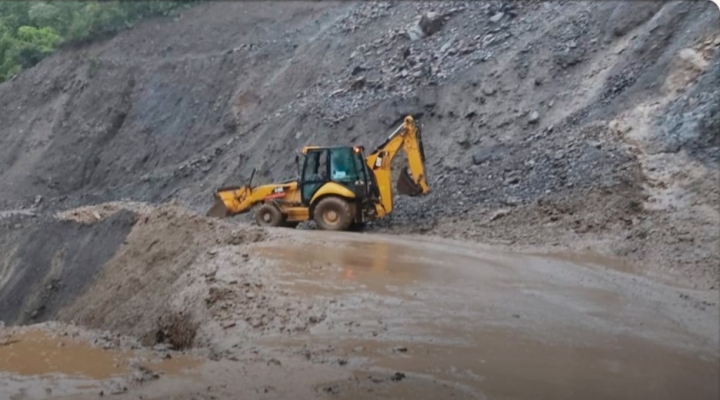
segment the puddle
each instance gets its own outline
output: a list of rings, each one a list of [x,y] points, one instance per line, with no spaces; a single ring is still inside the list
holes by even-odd
[[[435,284],[450,283],[458,279],[458,275],[448,274],[448,267],[465,266],[485,269],[501,269],[509,267],[497,260],[460,254],[438,253],[425,249],[418,249],[389,241],[364,242],[364,241],[347,240],[340,243],[324,243],[311,246],[293,245],[281,247],[263,243],[256,246],[253,251],[257,256],[280,262],[283,274],[294,287],[308,294],[317,293],[318,289],[328,292],[338,293],[348,289],[347,285],[359,285],[361,289],[368,289],[378,294],[398,294],[395,288],[427,282]],[[492,271],[486,274],[493,275]]]
[[[313,286],[311,282],[320,277],[329,278],[340,284],[358,284],[379,293],[387,294],[392,286],[401,286],[427,279],[433,274],[431,269],[403,248],[382,242],[368,243],[357,242],[349,245],[315,246],[310,251],[308,247],[294,246],[277,247],[273,246],[258,246],[254,252],[259,256],[282,262],[285,274],[297,278],[303,278],[309,281],[304,285],[306,289]],[[328,285],[322,284],[327,289]]]
[[[431,376],[411,375],[378,370],[370,372],[366,371],[356,372],[351,380],[324,384],[320,387],[327,393],[332,393],[335,397],[346,400],[387,399],[387,400],[406,399],[418,400],[423,399],[445,399],[470,400],[479,398],[472,389],[446,381],[439,380]]]
[[[576,265],[582,265],[588,267],[599,266],[626,273],[637,275],[641,275],[643,271],[639,266],[630,262],[600,255],[588,252],[579,253],[565,252],[538,253],[527,253],[530,255],[549,259],[553,259],[572,263]]]
[[[139,352],[104,349],[66,337],[52,335],[40,330],[30,330],[13,335],[3,340],[0,344],[0,371],[25,376],[42,376],[58,374],[100,380],[123,376],[130,371],[130,363],[141,354]],[[179,374],[186,370],[200,365],[201,361],[187,357],[179,356],[157,362],[139,363],[154,371],[169,374]]]
[[[476,398],[530,400],[607,400],[636,399],[675,400],[679,399],[714,400],[720,397],[719,368],[716,360],[704,359],[695,355],[678,353],[649,342],[619,335],[600,347],[560,346],[539,342],[505,331],[472,332],[473,340],[466,345],[458,345],[422,342],[370,340],[340,340],[336,342],[311,338],[301,344],[314,343],[319,346],[332,343],[340,354],[367,359],[365,370],[381,370],[389,373],[400,372],[409,376],[424,376],[432,381],[450,383],[443,386],[446,395],[454,391],[450,387],[467,387],[472,389]],[[436,398],[399,386],[394,389],[396,398]],[[437,326],[435,332],[439,339],[463,334]],[[276,345],[285,346],[291,344],[287,341]]]
[[[492,399],[583,399],[587,400],[634,399],[717,399],[719,395],[717,376],[719,372],[717,363],[691,355],[675,353],[646,341],[617,336],[601,347],[583,347],[551,345],[527,339],[505,331],[475,333],[472,345],[458,346],[423,344],[404,344],[408,349],[404,357],[394,357],[385,353],[377,358],[375,365],[396,370],[416,371],[472,386],[480,393]]]
[[[329,326],[327,331],[318,328],[309,336],[261,341],[271,347],[308,346],[315,349],[334,345],[333,355],[347,360],[347,367],[366,372],[379,368],[387,373],[403,372],[409,379],[373,398],[435,398],[460,397],[457,387],[471,388],[475,398],[526,400],[610,400],[633,399],[673,400],[677,399],[714,400],[720,397],[720,365],[716,354],[677,318],[678,313],[688,316],[691,311],[674,309],[654,299],[676,297],[674,289],[659,284],[645,285],[641,296],[634,292],[633,276],[604,276],[601,269],[589,270],[587,264],[607,263],[607,259],[569,255],[543,256],[500,254],[459,248],[440,249],[432,244],[410,242],[403,244],[390,240],[371,243],[339,237],[311,244],[280,247],[271,244],[254,248],[258,255],[281,262],[279,270],[295,288],[299,280],[308,290],[304,294],[329,293],[346,306],[333,310],[335,320],[352,322],[352,328]],[[425,386],[407,385],[411,377],[425,377]],[[391,302],[406,294],[418,294],[414,301]],[[374,291],[372,298],[358,296],[358,287]],[[631,266],[619,265],[615,269],[632,272]],[[341,398],[356,398],[345,396],[342,383],[338,382]],[[704,325],[695,330],[708,335]]]
[[[132,354],[117,351],[105,350],[77,342],[61,337],[53,337],[41,331],[28,331],[20,335],[16,335],[7,339],[4,346],[0,346],[0,370],[21,375],[35,375],[62,374],[76,376],[82,376],[94,379],[105,379],[121,375],[127,372],[128,359]]]

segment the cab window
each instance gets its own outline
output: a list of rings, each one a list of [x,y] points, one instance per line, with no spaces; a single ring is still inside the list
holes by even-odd
[[[333,149],[331,155],[331,180],[336,181],[354,181],[358,179],[358,172],[355,164],[354,155],[352,148],[339,148],[337,149]]]
[[[306,156],[305,166],[303,170],[303,175],[302,180],[308,182],[318,182],[326,180],[327,170],[327,151],[311,151]]]

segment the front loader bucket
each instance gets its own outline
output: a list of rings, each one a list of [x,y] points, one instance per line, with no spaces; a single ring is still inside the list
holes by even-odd
[[[216,197],[215,202],[211,208],[207,211],[206,216],[211,217],[220,218],[224,218],[230,215],[227,209],[221,199],[217,198]]]
[[[206,216],[224,218],[249,211],[252,206],[249,198],[252,193],[252,188],[249,186],[234,186],[217,189],[215,193],[215,204],[207,211]]]
[[[396,184],[397,191],[401,194],[409,196],[417,196],[422,194],[422,188],[414,182],[413,178],[410,175],[407,168],[403,168],[401,171]]]

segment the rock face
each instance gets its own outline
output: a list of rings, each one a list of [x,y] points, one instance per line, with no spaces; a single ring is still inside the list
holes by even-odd
[[[504,145],[500,145],[494,146],[478,150],[472,155],[472,159],[473,163],[477,165],[485,163],[491,161],[496,161],[501,160],[507,151]]]
[[[491,17],[489,19],[490,22],[495,23],[499,22],[504,16],[504,13],[500,12],[497,13]]]
[[[618,37],[623,36],[635,28],[652,18],[663,6],[662,2],[648,1],[621,2],[615,9],[608,20],[608,29],[613,35]]]
[[[528,119],[528,123],[531,124],[536,124],[540,120],[540,116],[538,112],[537,111],[533,111],[529,114]]]
[[[462,10],[458,9],[449,9],[446,13],[430,12],[424,13],[415,18],[414,22],[406,29],[406,33],[411,40],[418,40],[432,35],[442,30],[446,20],[453,14]]]
[[[435,12],[431,12],[422,15],[419,20],[418,24],[422,31],[425,36],[430,36],[441,30],[443,26],[444,22],[444,16],[439,14]]]

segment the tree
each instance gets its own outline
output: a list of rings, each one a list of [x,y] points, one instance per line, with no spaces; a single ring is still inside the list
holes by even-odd
[[[52,27],[57,32],[64,32],[66,26],[66,22],[57,6],[44,2],[40,2],[31,6],[28,11],[28,17],[35,27]]]
[[[129,27],[134,23],[144,18],[168,14],[174,9],[192,4],[195,0],[161,1],[133,1],[103,0],[71,1],[8,1],[0,0],[0,82],[17,73],[24,68],[29,68],[54,51],[64,43],[92,40]]]

